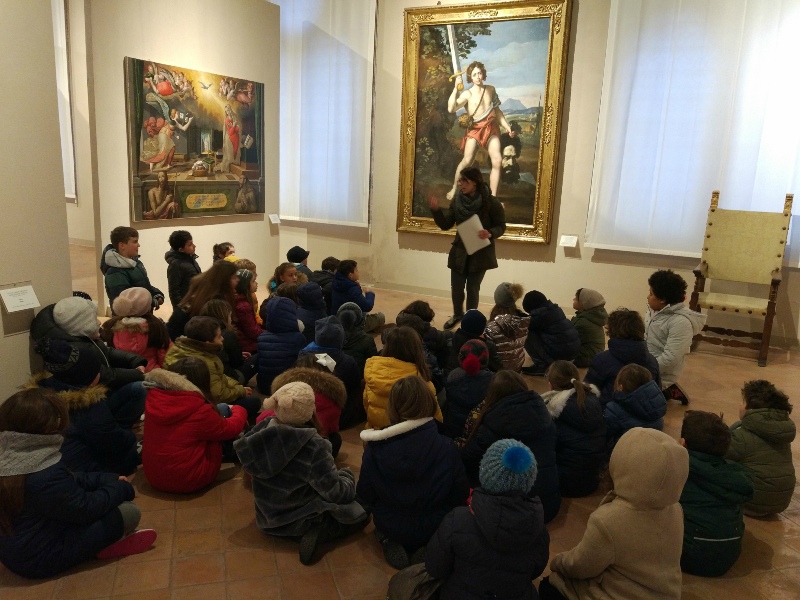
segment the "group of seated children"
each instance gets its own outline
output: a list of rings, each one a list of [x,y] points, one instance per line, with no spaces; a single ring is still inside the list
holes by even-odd
[[[790,446],[795,434],[788,398],[766,380],[745,383],[739,421],[728,430],[719,416],[687,411],[679,443],[661,432],[669,387],[675,383],[697,321],[684,315],[682,278],[663,270],[650,278],[648,327],[638,312],[620,309],[606,316],[602,295],[585,287],[577,291],[573,322],[541,293],[505,283],[497,288],[491,319],[470,309],[453,335],[433,328],[434,311],[420,299],[406,307],[387,331],[380,354],[368,330],[383,324],[383,316],[370,318],[375,295],[360,288],[355,261],[340,261],[328,278],[331,314],[321,284],[296,281],[307,276],[307,250],[290,250],[291,269],[276,269],[265,304],[257,307],[255,264],[236,257],[230,244],[209,269],[170,289],[181,295],[168,326],[152,315],[159,302],[147,283],[115,289],[114,316],[101,330],[94,302],[73,296],[41,310],[30,331],[47,369],[0,406],[0,561],[13,571],[31,577],[52,576],[94,556],[110,557],[144,551],[155,541],[155,532],[137,529],[139,516],[127,478],[140,464],[153,488],[174,493],[193,492],[230,475],[222,460],[237,459],[252,478],[256,524],[266,534],[298,538],[301,563],[313,563],[321,545],[364,529],[371,515],[388,564],[399,569],[423,563],[428,576],[441,584],[441,598],[523,597],[527,598],[680,597],[681,570],[711,577],[726,572],[740,555],[744,513],[760,517],[786,509],[796,485]],[[589,519],[584,537],[574,549],[554,556],[538,592],[530,584],[547,566],[550,540],[545,525],[559,513],[562,497],[583,497],[596,491],[606,464],[613,488]],[[341,445],[340,429],[367,421],[360,478],[334,462]],[[551,389],[540,397],[519,373],[526,349]],[[174,235],[172,262],[195,260],[190,236]],[[106,251],[106,264],[129,254],[138,240],[116,236],[117,246]],[[144,437],[139,458],[132,428],[144,414]],[[247,384],[253,375],[268,398],[262,402]],[[596,335],[608,321],[608,350]],[[116,281],[128,275],[121,266],[113,266]],[[575,364],[589,365],[583,382]],[[144,274],[133,254],[133,271]],[[182,278],[190,269],[175,267]]]

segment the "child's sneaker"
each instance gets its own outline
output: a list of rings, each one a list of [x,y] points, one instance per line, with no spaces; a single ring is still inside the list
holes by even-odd
[[[674,400],[679,401],[683,406],[688,405],[689,401],[688,397],[682,389],[676,383],[669,386],[662,391],[667,401],[668,400]]]
[[[157,534],[155,530],[151,529],[143,529],[135,531],[129,535],[100,551],[97,555],[97,559],[108,559],[136,554],[143,552],[150,548],[157,538]]]

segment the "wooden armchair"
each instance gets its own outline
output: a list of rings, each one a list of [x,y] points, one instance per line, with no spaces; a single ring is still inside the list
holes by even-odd
[[[758,366],[766,365],[777,294],[790,220],[793,195],[787,193],[783,213],[777,213],[725,210],[718,208],[719,191],[713,191],[705,234],[701,262],[694,272],[696,279],[690,302],[691,310],[709,309],[762,317],[765,324],[761,333],[707,326],[694,338],[718,345],[748,347],[759,350]],[[769,285],[768,297],[756,297],[704,292],[707,277],[714,280]],[[730,338],[749,337],[758,341],[744,342]],[[727,338],[706,335],[707,331]]]

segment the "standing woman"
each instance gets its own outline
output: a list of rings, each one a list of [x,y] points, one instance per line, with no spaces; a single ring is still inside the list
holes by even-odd
[[[495,240],[504,233],[506,227],[504,209],[502,205],[490,192],[479,169],[475,167],[469,167],[462,170],[457,181],[458,190],[449,207],[445,209],[440,209],[436,197],[429,197],[429,205],[435,222],[444,231],[469,219],[472,215],[477,214],[483,226],[478,235],[482,239],[489,239],[490,244],[469,256],[458,232],[449,251],[448,267],[451,271],[451,290],[453,305],[453,315],[444,325],[444,329],[451,329],[460,321],[464,313],[465,286],[466,288],[466,310],[478,308],[480,285],[487,270],[497,268],[495,249]]]

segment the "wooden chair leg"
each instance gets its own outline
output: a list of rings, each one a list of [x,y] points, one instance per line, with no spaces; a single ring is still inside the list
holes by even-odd
[[[769,301],[768,305],[767,314],[765,318],[763,333],[759,354],[758,363],[760,367],[766,366],[772,327],[775,314],[775,301]]]

